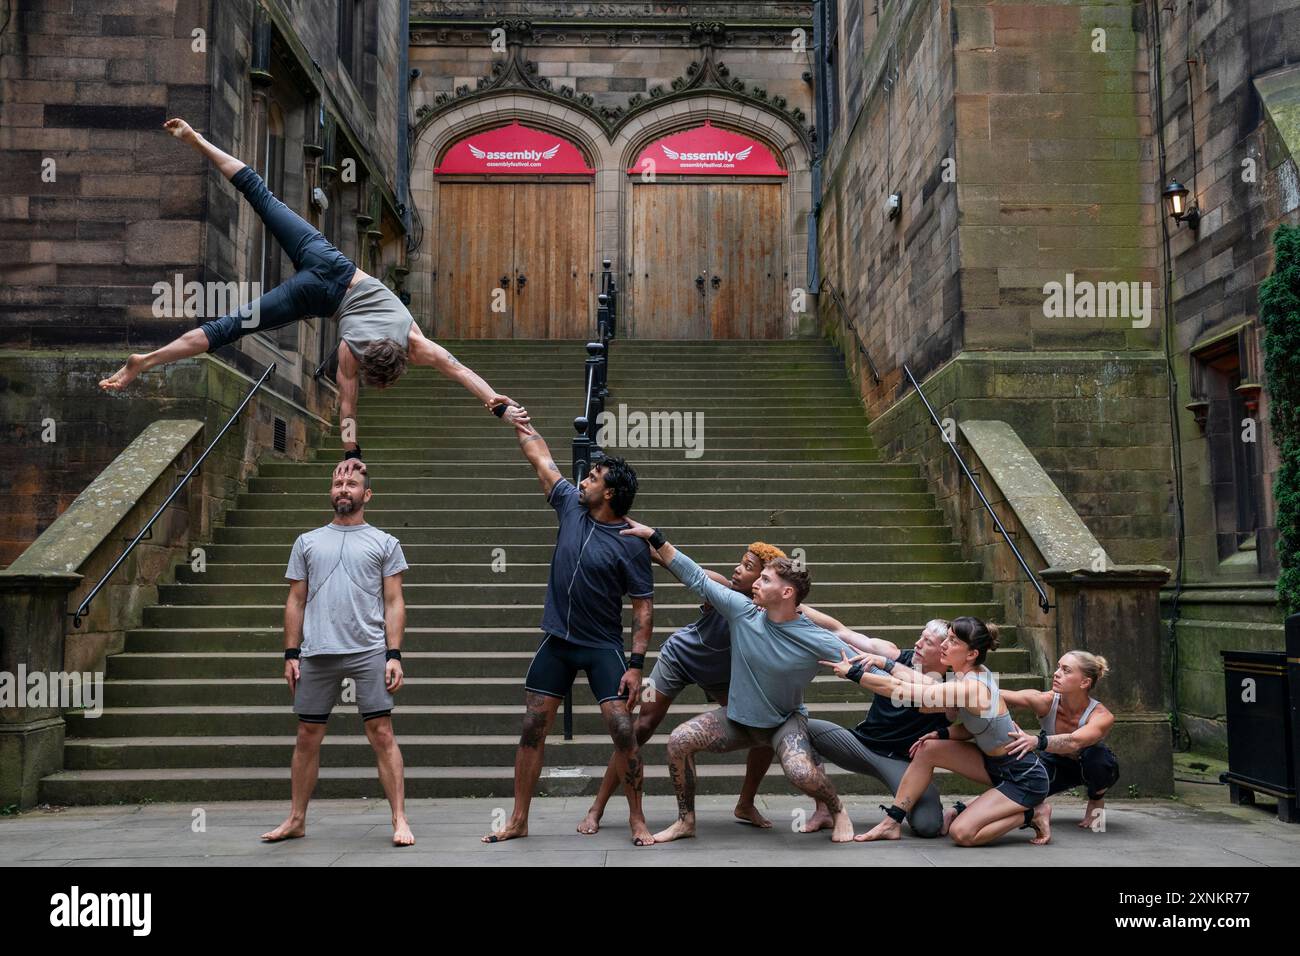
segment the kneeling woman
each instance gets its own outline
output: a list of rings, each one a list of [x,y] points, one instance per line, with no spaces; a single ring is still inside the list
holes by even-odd
[[[1017,756],[1008,753],[1008,745],[1018,733],[992,673],[983,665],[989,651],[998,647],[998,628],[968,615],[953,620],[941,649],[940,664],[952,669],[956,679],[939,684],[923,685],[889,675],[865,671],[865,662],[851,668],[848,661],[836,666],[836,671],[875,693],[888,695],[896,702],[929,709],[953,709],[958,724],[919,739],[911,750],[912,760],[884,820],[869,832],[854,838],[860,841],[899,839],[906,814],[931,782],[935,768],[942,767],[993,787],[970,802],[951,822],[948,833],[958,846],[982,846],[1015,828],[1033,824],[1033,810],[1049,793],[1048,771],[1035,751]]]

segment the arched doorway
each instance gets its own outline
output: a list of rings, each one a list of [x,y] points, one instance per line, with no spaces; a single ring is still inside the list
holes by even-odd
[[[631,183],[631,291],[634,337],[649,339],[726,339],[781,338],[785,330],[783,310],[786,171],[769,147],[745,135],[705,124],[656,139],[644,148],[628,171]]]
[[[593,171],[579,147],[565,137],[513,122],[463,136],[447,149],[434,171],[438,194],[438,222],[433,239],[434,336],[450,338],[578,338],[587,334],[594,297],[593,204]]]

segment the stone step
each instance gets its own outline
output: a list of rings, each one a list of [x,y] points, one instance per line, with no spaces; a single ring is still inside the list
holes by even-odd
[[[677,459],[637,461],[636,468],[640,482],[711,479],[751,482],[753,487],[770,482],[818,481],[839,478],[853,478],[867,481],[920,479],[916,466],[860,460],[847,469],[843,463],[755,458],[746,460],[720,461]],[[448,463],[437,460],[414,461],[387,456],[382,471],[385,488],[389,479],[463,480],[473,471],[475,481],[525,481],[537,489],[536,478],[522,457],[517,459],[518,469],[501,467],[500,461],[471,460]],[[293,478],[328,479],[338,459],[300,462],[266,462],[259,470],[261,480]],[[567,445],[556,461],[568,472],[570,462]],[[482,468],[472,469],[473,465],[492,465],[491,469]],[[381,476],[377,471],[372,477],[378,480]]]
[[[906,546],[909,552],[914,545],[953,545],[950,527],[942,524],[922,526],[889,526],[865,522],[854,525],[802,524],[796,530],[764,524],[724,524],[709,526],[693,523],[676,523],[671,528],[674,540],[693,557],[698,547],[725,544],[730,548],[743,547],[759,537],[786,549],[801,547],[811,554],[814,547],[850,544],[868,540],[878,544]],[[376,525],[398,533],[404,549],[408,545],[454,544],[495,547],[531,544],[554,546],[556,527],[554,522],[507,527],[487,526],[472,527],[388,526],[375,519]],[[313,519],[298,526],[265,526],[219,527],[213,530],[217,544],[272,544],[290,546],[301,532],[327,523],[329,513],[322,511],[313,515]],[[536,520],[544,522],[548,515],[541,513]]]
[[[823,451],[858,451],[871,458],[875,448],[866,434],[812,435],[781,437],[759,433],[720,437],[693,433],[691,445],[675,432],[660,436],[658,447],[647,437],[644,444],[630,443],[623,445],[612,439],[601,444],[607,453],[625,452],[625,458],[652,452],[662,453],[652,457],[661,458],[668,452],[674,452],[677,458],[701,459],[706,456],[732,458],[736,456],[721,456],[725,452],[742,452],[752,458],[754,452],[779,451],[785,456],[794,453],[818,454]],[[419,449],[429,452],[465,453],[480,452],[485,459],[509,458],[528,468],[515,435],[500,427],[494,434],[482,436],[424,437],[416,435],[387,435],[359,432],[364,438],[363,446],[366,452],[389,452],[402,449]],[[337,436],[322,441],[317,450],[318,456],[335,457],[343,446]],[[571,435],[561,437],[567,442]]]
[[[924,563],[908,562],[882,563],[806,561],[806,566],[818,584],[837,581],[906,582],[930,583],[946,581],[975,582],[980,579],[980,566],[975,563]],[[492,548],[479,548],[471,562],[448,564],[415,563],[409,549],[403,548],[410,566],[403,576],[404,585],[491,582],[505,580],[518,583],[543,584],[549,579],[549,562],[526,563],[508,552],[504,555],[507,564],[501,572],[493,569]],[[283,579],[287,552],[280,548],[270,563],[220,563],[213,560],[210,547],[206,569],[199,573],[186,564],[177,569],[177,583],[221,585],[265,584]],[[701,566],[730,577],[737,561],[705,563]],[[656,585],[678,581],[668,570],[656,565],[653,569]]]
[[[841,474],[817,479],[815,484],[803,478],[755,476],[712,478],[702,490],[699,482],[688,477],[664,478],[644,476],[638,468],[638,481],[644,481],[644,490],[638,492],[637,502],[651,495],[687,494],[715,501],[724,496],[730,501],[740,500],[757,505],[773,500],[785,505],[796,495],[801,501],[809,495],[925,495],[932,505],[933,497],[926,483],[918,477],[898,478],[857,476]],[[441,477],[398,477],[392,473],[394,466],[386,466],[381,474],[370,475],[377,495],[382,487],[384,497],[474,495],[481,504],[484,494],[494,501],[516,495],[527,495],[534,505],[541,496],[539,480],[531,474],[510,477],[478,474]],[[321,466],[314,474],[291,477],[258,477],[250,479],[248,497],[239,499],[255,503],[259,496],[279,496],[278,500],[288,500],[288,496],[312,496],[317,504],[321,497],[328,494],[331,469]]]
[[[282,626],[276,623],[263,626],[142,627],[127,631],[125,646],[127,654],[142,653],[279,653],[284,645]],[[466,653],[482,655],[501,653],[525,654],[530,658],[542,641],[542,632],[535,622],[522,626],[509,628],[498,625],[471,628],[407,626],[403,643],[404,653]],[[857,611],[836,613],[850,629],[892,642],[901,648],[912,647],[932,615],[916,621],[899,624],[865,624]],[[681,625],[655,624],[650,644],[652,653]],[[1002,647],[994,654],[1016,649],[1016,629],[1012,624],[1001,628]],[[1024,670],[1019,663],[1006,669]]]
[[[814,583],[814,593],[820,603],[828,607],[848,603],[882,604],[890,601],[918,604],[946,601],[952,603],[981,603],[992,599],[992,585],[981,581],[949,582],[819,582]],[[541,607],[546,598],[547,582],[503,581],[504,575],[498,575],[496,580],[475,582],[471,588],[460,582],[437,584],[403,583],[404,600],[408,609],[426,607],[435,612],[440,608],[474,601],[505,609],[520,606]],[[253,606],[283,602],[287,587],[282,570],[274,583],[228,585],[219,583],[167,584],[158,586],[159,604],[177,606]],[[680,582],[673,577],[655,582],[655,607],[683,604],[697,606],[699,599]]]
[[[944,526],[944,515],[938,508],[770,508],[689,508],[686,501],[676,501],[655,509],[636,507],[633,512],[639,520],[676,531],[688,527],[744,527],[768,529],[790,529],[807,527],[818,521],[832,521],[848,527],[889,526],[912,528]],[[414,508],[394,509],[378,498],[376,507],[367,507],[365,517],[368,522],[401,538],[406,528],[449,529],[480,528],[480,540],[492,541],[504,511],[500,509]],[[244,509],[228,513],[226,527],[273,527],[312,528],[328,523],[331,513],[319,504],[314,508]],[[518,521],[542,522],[550,518],[553,530],[555,515],[540,494],[532,498],[532,510],[519,509]]]
[[[1001,605],[990,602],[964,602],[956,603],[922,602],[878,604],[822,601],[820,608],[842,620],[849,618],[874,621],[875,625],[915,625],[919,628],[928,620],[938,617],[948,619],[967,614],[995,621],[1001,614]],[[517,627],[540,626],[543,604],[420,605],[407,602],[407,627]],[[283,621],[284,606],[283,600],[273,605],[151,605],[144,610],[144,626],[152,628],[201,627],[217,623],[226,627],[271,627]],[[655,622],[675,629],[689,623],[698,616],[698,603],[678,604],[655,603]],[[630,628],[632,618],[630,604],[624,607],[624,629]]]
[[[234,652],[204,652],[193,650],[161,652],[130,652],[114,655],[108,659],[106,680],[194,679],[201,680],[278,677],[284,668],[278,641],[274,650]],[[525,650],[427,651],[404,650],[403,663],[405,672],[430,677],[518,677],[526,672],[534,653],[531,647]],[[1001,648],[989,655],[987,666],[996,673],[1026,673],[1030,662],[1027,651],[1017,648]],[[644,674],[648,676],[658,658],[658,650],[650,650]],[[182,637],[173,646],[178,648],[188,646]],[[528,638],[536,645],[535,632],[530,632]],[[656,647],[662,642],[661,638],[654,642]],[[273,641],[264,642],[269,648]]]
[[[464,471],[476,464],[495,469],[507,462],[510,468],[530,468],[517,446],[504,446],[499,449],[474,445],[432,448],[425,445],[373,446],[367,440],[363,445],[366,461],[369,465],[386,465],[391,462],[458,462]],[[806,450],[779,447],[773,441],[759,446],[722,448],[710,443],[706,457],[694,460],[715,463],[756,463],[761,466],[760,473],[783,474],[782,464],[799,463],[808,459],[800,457]],[[855,446],[840,444],[818,448],[815,453],[817,461],[842,463],[839,470],[879,460],[879,452],[860,443]],[[685,448],[629,448],[627,457],[638,471],[648,462],[678,462],[686,460]],[[341,458],[341,445],[335,440],[333,446],[314,449],[312,461],[334,464]],[[568,463],[567,444],[552,449],[552,453],[561,456],[557,461]]]
[[[936,510],[934,497],[930,492],[908,493],[855,490],[836,491],[826,490],[819,484],[817,490],[782,492],[758,488],[738,499],[737,494],[710,490],[698,490],[673,494],[646,489],[638,490],[634,504],[638,513],[659,513],[670,510],[732,511],[735,504],[743,504],[746,509],[782,510],[788,508],[794,494],[803,509],[908,512]],[[381,508],[415,514],[452,510],[468,513],[481,512],[486,497],[493,511],[521,513],[549,507],[535,477],[532,489],[508,492],[480,488],[456,493],[419,493],[387,488],[381,500],[378,495],[366,509],[367,514],[378,513]],[[254,514],[265,511],[318,514],[329,504],[329,488],[319,483],[312,491],[271,493],[258,492],[242,493],[237,496],[237,507],[241,513]]]

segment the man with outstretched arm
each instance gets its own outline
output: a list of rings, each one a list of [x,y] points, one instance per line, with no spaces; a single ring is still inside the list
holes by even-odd
[[[825,804],[833,815],[833,842],[852,841],[853,823],[810,745],[802,696],[803,687],[816,675],[819,661],[828,653],[838,657],[847,646],[796,610],[811,588],[810,575],[783,557],[767,563],[752,588],[752,600],[711,579],[694,561],[673,547],[659,531],[633,521],[622,534],[644,538],[676,577],[724,616],[730,625],[732,662],[727,706],[701,715],[675,728],[668,742],[669,770],[678,801],[678,819],[672,826],[654,835],[657,843],[695,836],[695,754],[702,751],[718,753],[759,746],[773,747],[788,779],[800,791]]]
[[[545,740],[560,705],[581,670],[585,673],[615,747],[618,773],[629,802],[629,824],[635,846],[654,844],[642,810],[643,766],[630,712],[638,698],[645,655],[653,629],[653,583],[649,550],[640,540],[619,534],[631,524],[625,519],[639,486],[635,472],[622,458],[605,458],[594,464],[578,487],[564,479],[541,436],[529,426],[515,426],[519,442],[559,520],[541,626],[545,636],[530,665],[525,680],[525,715],[515,763],[513,812],[503,828],[483,836],[483,842],[494,843],[527,836],[529,806],[542,769]],[[622,628],[622,595],[630,596],[634,616],[632,658],[625,661]]]
[[[348,463],[335,467],[330,490],[335,520],[296,538],[285,573],[291,587],[285,610],[285,676],[299,722],[291,768],[292,810],[283,824],[261,836],[266,843],[304,837],[307,806],[318,779],[320,751],[327,722],[345,678],[354,682],[358,710],[377,759],[380,779],[392,812],[394,846],[407,846],[415,843],[404,812],[404,765],[392,729],[393,696],[404,683],[400,651],[406,619],[401,576],[408,566],[397,539],[365,522],[364,509],[373,494],[365,465]]]

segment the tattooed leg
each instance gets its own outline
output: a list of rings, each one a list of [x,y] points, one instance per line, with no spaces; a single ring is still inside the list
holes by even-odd
[[[824,768],[817,759],[802,721],[796,721],[792,729],[783,728],[778,734],[776,750],[786,776],[796,788],[827,807],[833,822],[832,841],[839,843],[852,841],[854,835],[852,822]]]
[[[481,842],[494,843],[527,836],[529,807],[543,765],[544,743],[562,700],[528,691],[525,695],[526,708],[515,764],[513,812],[505,827],[484,836]]]
[[[646,824],[642,804],[643,775],[644,769],[634,729],[632,716],[628,711],[626,703],[620,700],[614,700],[601,703],[601,712],[616,749],[617,772],[622,780],[629,805],[629,825],[635,846],[652,846],[655,841]]]
[[[602,816],[608,802],[621,783],[618,750],[611,755],[598,792],[586,815],[577,828],[578,832],[588,835],[598,833]],[[634,731],[639,749],[650,740],[672,703],[672,698],[659,694],[655,699],[642,702],[634,721]]]
[[[655,842],[665,842],[695,836],[695,801],[696,781],[694,754],[703,751],[720,753],[739,748],[743,743],[730,739],[723,710],[715,710],[701,715],[677,727],[671,735],[668,743],[669,773],[676,794],[678,806],[678,819],[672,826],[654,835]]]

